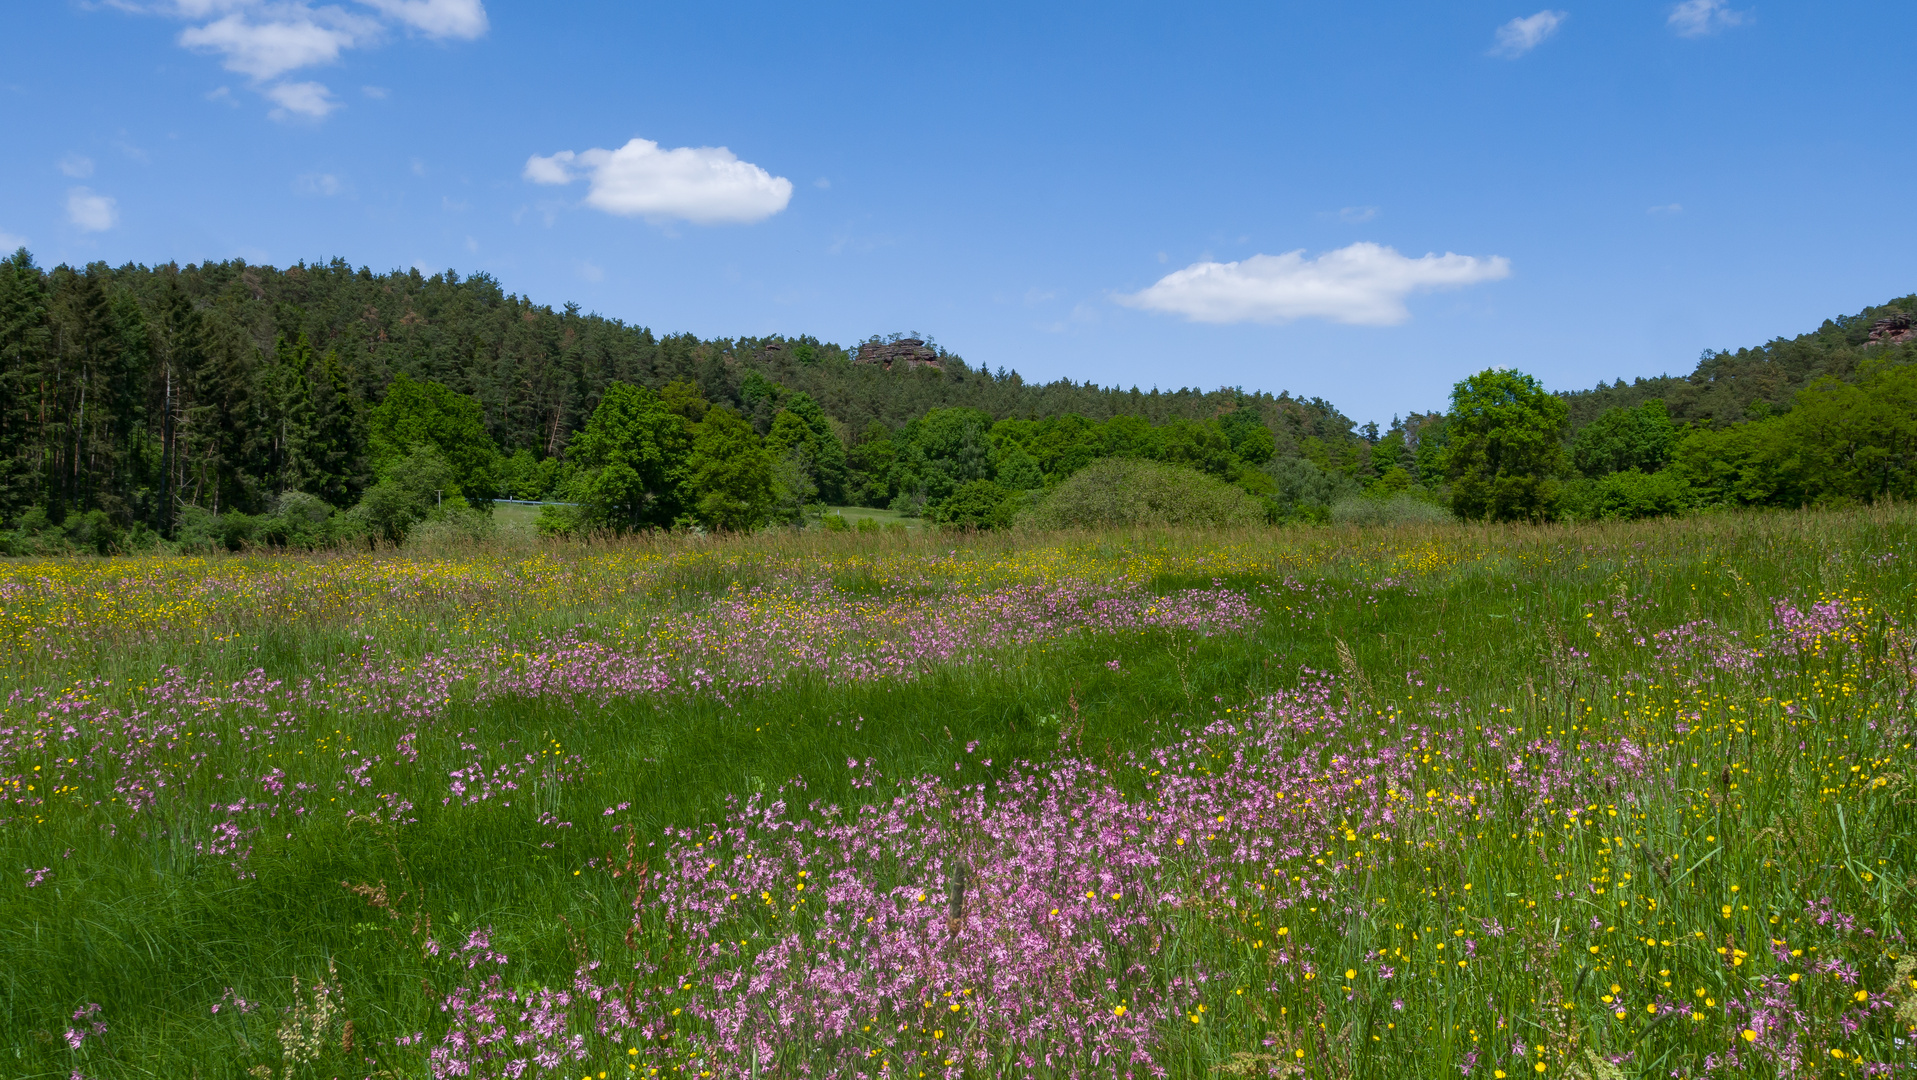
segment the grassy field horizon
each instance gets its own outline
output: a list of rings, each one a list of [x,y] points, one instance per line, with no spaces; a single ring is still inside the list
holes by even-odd
[[[1090,533],[798,532],[560,544],[530,538],[444,551],[0,561],[0,843],[14,876],[0,887],[0,1070],[16,1076],[1402,1076],[1537,1077],[1896,1075],[1917,1068],[1909,696],[1915,655],[1911,509],[1883,508],[1585,526],[1139,530]]]

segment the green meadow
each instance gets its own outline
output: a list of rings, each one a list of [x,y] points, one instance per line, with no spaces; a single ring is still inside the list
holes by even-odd
[[[1903,1075],[1917,1066],[1912,776],[1913,516],[1908,509],[1722,514],[1630,524],[988,534],[858,529],[562,544],[537,540],[526,507],[502,505],[496,542],[423,552],[30,560],[0,562],[0,1074],[25,1077],[874,1076],[1726,1077]]]

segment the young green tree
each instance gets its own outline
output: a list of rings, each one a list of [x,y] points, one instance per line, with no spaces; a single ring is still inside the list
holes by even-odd
[[[485,428],[483,411],[479,401],[436,382],[415,380],[401,373],[387,388],[384,399],[370,411],[367,445],[371,469],[377,476],[420,445],[434,445],[451,468],[455,484],[469,504],[484,510],[496,495],[498,450]]]
[[[669,410],[659,396],[649,389],[621,382],[610,383],[593,415],[567,449],[568,460],[578,470],[571,484],[572,499],[579,504],[585,526],[619,532],[669,527],[684,509],[684,486],[692,440],[692,425],[683,417]]]
[[[800,392],[787,398],[781,411],[774,419],[766,440],[768,449],[780,456],[795,448],[803,448],[807,456],[809,476],[825,502],[842,505],[845,496],[846,474],[846,453],[831,421],[810,395]]]
[[[1555,516],[1555,475],[1563,456],[1562,435],[1569,409],[1562,399],[1547,392],[1535,378],[1511,369],[1488,369],[1455,384],[1447,423],[1448,441],[1442,456],[1442,470],[1451,483],[1452,509],[1462,518],[1498,521],[1547,520]]]
[[[906,425],[901,435],[908,467],[918,480],[923,497],[929,502],[941,501],[966,481],[989,478],[991,449],[989,433],[993,423],[989,414],[971,408],[936,408]]]
[[[693,517],[708,529],[727,532],[748,532],[763,525],[773,504],[772,463],[756,432],[744,417],[727,407],[712,406],[694,432],[689,462],[687,484]]]
[[[389,464],[381,480],[368,489],[351,512],[351,517],[367,535],[394,544],[402,543],[412,528],[435,512],[446,508],[448,498],[459,504],[454,469],[431,443],[419,443],[404,457]]]
[[[847,497],[855,506],[886,507],[897,493],[898,448],[893,440],[891,431],[878,421],[871,421],[861,437],[847,452]]]

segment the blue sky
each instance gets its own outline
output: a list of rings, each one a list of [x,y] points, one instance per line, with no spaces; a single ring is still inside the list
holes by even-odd
[[[42,263],[303,260],[492,273],[508,290],[672,332],[813,335],[850,344],[873,333],[918,330],[978,365],[1127,386],[1233,386],[1325,396],[1359,422],[1442,406],[1453,381],[1484,366],[1516,366],[1564,389],[1622,376],[1688,372],[1701,349],[1754,344],[1917,289],[1909,67],[1895,43],[1917,39],[1917,4],[1700,0],[1547,7],[1502,3],[664,5],[449,0],[66,0],[0,10],[0,96],[6,116],[0,243],[26,243]]]

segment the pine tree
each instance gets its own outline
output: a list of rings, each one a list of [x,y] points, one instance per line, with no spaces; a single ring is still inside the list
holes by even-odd
[[[35,503],[40,479],[36,468],[37,386],[41,367],[46,363],[51,341],[45,280],[24,247],[0,263],[0,520],[11,519]]]

